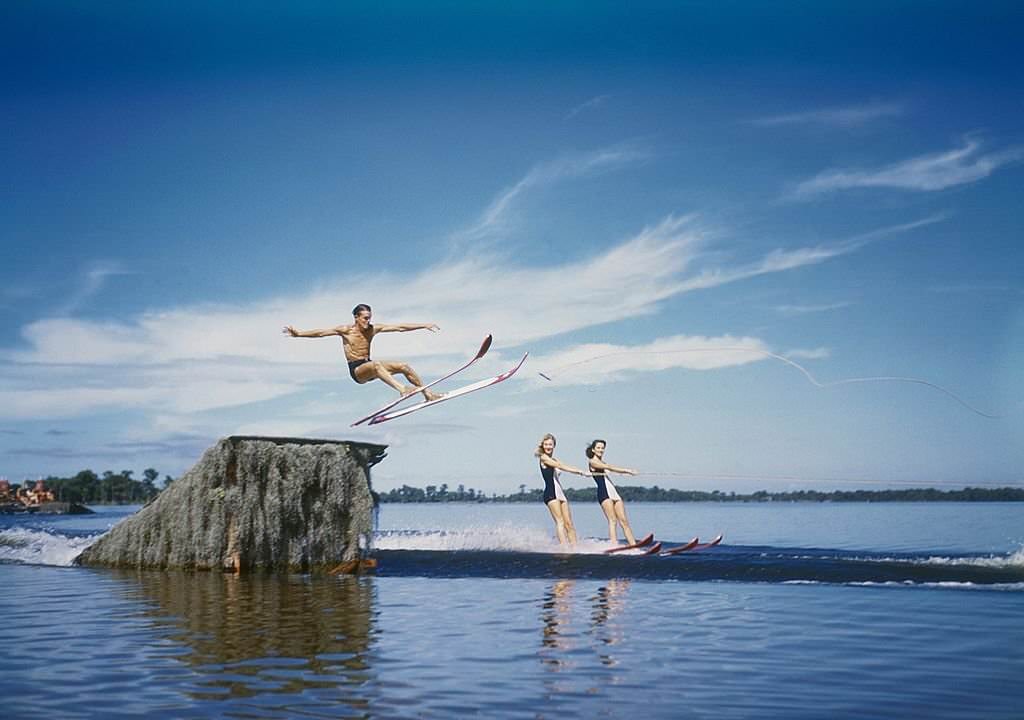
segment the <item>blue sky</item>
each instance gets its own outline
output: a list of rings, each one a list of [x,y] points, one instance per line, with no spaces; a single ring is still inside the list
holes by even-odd
[[[609,461],[644,470],[643,485],[727,490],[1024,484],[1024,255],[1019,197],[1024,171],[1021,12],[1013,3],[599,3],[525,3],[509,9],[450,3],[257,4],[17,2],[4,5],[1,38],[0,291],[0,474],[12,479],[104,469],[182,473],[218,438],[232,434],[294,435],[385,442],[393,449],[373,475],[377,488],[445,483],[502,493],[540,482],[531,450],[546,431],[559,437],[558,457],[579,466],[589,439],[607,438]],[[406,359],[430,378],[470,357],[483,335],[494,333],[494,348],[466,381],[498,372],[530,352],[521,374],[501,386],[375,428],[350,430],[348,424],[391,397],[384,385],[357,386],[348,379],[338,341],[286,339],[279,328],[341,325],[359,301],[373,304],[376,322],[437,322],[443,331],[380,336],[374,356]]]

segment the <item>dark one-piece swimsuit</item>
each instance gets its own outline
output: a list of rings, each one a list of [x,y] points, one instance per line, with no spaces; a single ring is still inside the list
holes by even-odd
[[[598,472],[591,474],[594,480],[597,488],[597,499],[599,503],[603,503],[607,499],[617,500],[621,499],[615,489],[613,484],[608,480],[606,474],[602,472]]]
[[[541,464],[540,468],[545,484],[543,496],[543,502],[546,504],[555,499],[564,500],[566,499],[556,476],[555,475],[555,468]]]

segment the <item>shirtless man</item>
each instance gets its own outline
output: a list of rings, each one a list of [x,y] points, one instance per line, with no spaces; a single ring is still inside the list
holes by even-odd
[[[341,337],[350,375],[357,383],[362,384],[378,378],[402,394],[411,392],[424,385],[421,379],[407,363],[391,361],[375,361],[370,359],[370,344],[377,333],[388,332],[403,332],[421,329],[427,329],[435,332],[439,330],[438,325],[430,323],[386,325],[374,326],[371,322],[372,312],[370,306],[361,303],[353,309],[354,321],[352,325],[341,325],[333,328],[299,331],[290,326],[284,327],[283,333],[292,337],[304,337],[317,338],[337,335]],[[403,386],[393,375],[397,373],[403,375],[412,383],[412,387]],[[428,401],[441,397],[429,390],[422,390],[424,396]]]

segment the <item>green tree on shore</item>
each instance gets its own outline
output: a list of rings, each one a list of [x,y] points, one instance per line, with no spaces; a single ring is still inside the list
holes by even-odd
[[[47,476],[44,480],[45,486],[52,491],[58,501],[88,504],[132,504],[149,502],[159,494],[160,489],[155,486],[155,481],[159,474],[154,468],[147,468],[143,473],[144,479],[140,481],[133,478],[134,471],[124,470],[117,473],[108,470],[99,475],[90,469],[83,470],[70,477]],[[27,486],[34,481],[25,481]]]
[[[966,487],[962,489],[940,490],[935,488],[835,491],[801,490],[775,493],[761,490],[746,494],[738,494],[734,492],[682,490],[637,486],[619,486],[618,491],[625,500],[637,502],[736,502],[753,503],[776,502],[974,502],[1024,501],[1024,489],[1011,487],[995,488]],[[378,494],[382,503],[419,502],[497,502],[501,503],[538,502],[542,499],[542,491],[538,487],[527,490],[525,484],[520,484],[518,492],[504,495],[478,493],[471,488],[467,490],[460,484],[458,492],[449,492],[446,485],[442,485],[440,490],[435,486],[429,486],[424,490],[406,485],[401,488]],[[566,497],[573,502],[596,502],[596,488],[565,488]]]

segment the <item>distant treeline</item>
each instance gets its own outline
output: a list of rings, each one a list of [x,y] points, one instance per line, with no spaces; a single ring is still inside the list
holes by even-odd
[[[1024,501],[1024,488],[980,488],[968,487],[956,490],[943,490],[928,488],[872,490],[832,491],[805,490],[782,492],[758,491],[746,494],[732,492],[683,490],[636,486],[616,486],[623,500],[641,502],[927,502],[943,501],[968,502]],[[489,502],[506,503],[542,501],[542,490],[538,488],[528,490],[522,484],[518,493],[489,496],[460,485],[456,491],[449,490],[447,485],[429,486],[425,489],[404,485],[400,488],[379,494],[380,501],[385,503],[422,502]],[[572,502],[596,502],[596,487],[582,489],[564,488],[565,495]]]
[[[52,492],[58,501],[88,504],[134,504],[147,502],[159,494],[160,490],[155,484],[160,475],[154,468],[147,468],[143,473],[143,479],[137,480],[131,476],[135,473],[130,470],[123,470],[117,473],[106,471],[99,475],[91,470],[84,470],[71,477],[62,477],[50,476],[42,479],[46,488]],[[164,487],[170,484],[174,479],[165,475]],[[35,481],[28,480],[22,483],[28,487],[34,487]]]
[[[1024,501],[1024,488],[982,488],[968,487],[956,490],[942,490],[931,488],[835,491],[806,490],[782,492],[758,491],[746,494],[732,492],[683,490],[636,486],[616,486],[620,494],[626,501],[647,502],[902,502],[914,501],[923,502],[948,501],[965,502]],[[162,491],[156,485],[160,473],[152,468],[146,468],[141,480],[134,479],[132,470],[106,471],[99,475],[91,470],[84,470],[71,477],[48,476],[42,480],[58,501],[99,504],[125,504],[146,503]],[[407,485],[377,495],[383,503],[475,502],[512,503],[521,502],[542,502],[542,490],[519,485],[519,492],[505,495],[488,494],[460,485],[454,490],[444,484],[419,488]],[[567,498],[573,502],[596,502],[596,487],[579,489],[564,488]],[[162,483],[164,489],[174,481],[168,474]],[[33,488],[35,480],[23,483]]]

